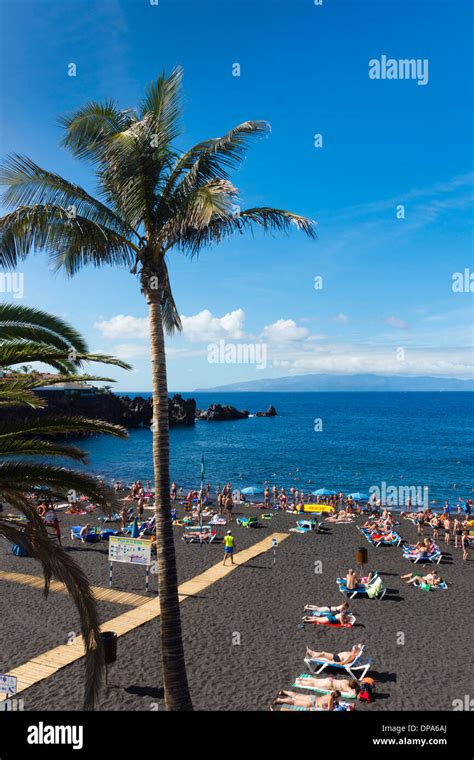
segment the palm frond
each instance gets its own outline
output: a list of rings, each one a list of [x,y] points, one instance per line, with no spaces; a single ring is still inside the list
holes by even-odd
[[[306,217],[283,210],[263,207],[249,209],[223,217],[217,215],[206,225],[200,228],[190,226],[179,229],[174,245],[187,254],[194,256],[198,254],[202,248],[220,242],[236,233],[242,234],[255,228],[260,228],[265,232],[289,233],[293,227],[303,232],[312,239],[316,238],[315,222]]]
[[[117,232],[97,222],[78,215],[71,218],[66,209],[52,205],[22,206],[0,219],[0,266],[6,268],[14,268],[34,249],[43,250],[49,254],[56,268],[63,267],[69,275],[76,273],[84,265],[89,263],[95,266],[114,265],[130,267],[135,260],[138,247]]]
[[[5,460],[0,463],[0,492],[8,503],[13,503],[12,499],[24,499],[26,493],[30,492],[35,485],[41,485],[49,487],[53,495],[64,498],[71,489],[86,496],[105,511],[109,512],[117,503],[114,493],[109,489],[101,488],[96,479],[90,476],[64,467],[27,461],[21,461]]]
[[[59,123],[65,132],[61,142],[75,157],[96,163],[103,161],[104,154],[115,136],[128,128],[137,118],[132,110],[120,110],[114,102],[109,100],[103,103],[91,102],[78,109],[73,113],[60,117]]]
[[[123,426],[101,420],[91,419],[80,416],[50,415],[43,415],[36,417],[30,417],[23,419],[0,418],[0,440],[11,436],[34,435],[67,435],[104,434],[123,439],[127,438],[127,431]]]
[[[266,134],[270,131],[270,125],[264,121],[246,121],[231,129],[223,136],[198,143],[181,156],[175,164],[163,191],[163,201],[167,202],[169,196],[175,193],[186,194],[190,189],[198,187],[215,179],[228,179],[231,171],[237,169],[244,159],[253,138]]]
[[[75,604],[79,615],[81,632],[85,650],[85,668],[86,674],[83,705],[85,710],[92,710],[97,699],[102,678],[104,659],[100,636],[100,626],[96,603],[84,571],[62,548],[50,540],[43,525],[38,519],[34,509],[26,503],[19,502],[16,506],[20,509],[29,522],[26,526],[20,526],[0,516],[0,536],[4,536],[9,542],[20,545],[31,556],[40,562],[45,582],[43,595],[48,596],[51,578],[54,578],[65,585]]]
[[[87,352],[88,348],[86,342],[78,331],[63,319],[44,311],[28,306],[16,304],[0,303],[0,339],[10,338],[10,331],[14,326],[22,327],[34,331],[42,330],[47,331],[48,340],[58,339],[66,347],[71,347],[81,352]],[[32,337],[31,333],[28,337]]]
[[[81,187],[68,181],[59,175],[42,169],[28,157],[15,154],[8,158],[0,168],[0,185],[7,186],[2,199],[4,204],[8,206],[24,206],[47,205],[58,206],[67,210],[72,214],[76,213],[84,218],[98,223],[125,236],[134,235],[134,230],[127,225],[125,221],[116,214],[108,207],[92,196]]]

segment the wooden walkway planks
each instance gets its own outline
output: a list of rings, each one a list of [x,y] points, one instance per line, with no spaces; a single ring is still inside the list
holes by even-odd
[[[73,644],[61,645],[45,652],[12,670],[7,675],[17,676],[17,694],[39,682],[48,678],[66,666],[84,657],[84,649],[82,637],[78,637]],[[235,554],[234,558],[235,564],[223,566],[222,561],[192,579],[181,584],[178,589],[180,602],[197,594],[225,577],[243,564],[265,552],[272,546],[272,540],[276,539],[279,543],[288,537],[289,533],[274,533],[250,547]],[[152,620],[160,615],[160,605],[158,596],[150,601],[138,595],[94,587],[96,598],[110,601],[109,592],[125,597],[136,597],[141,600],[140,605],[135,602],[134,608],[102,624],[101,629],[115,632],[118,636],[122,636]],[[7,580],[20,583],[24,583],[33,587],[43,588],[42,578],[16,573],[0,572],[0,580]],[[63,584],[55,582],[55,591],[66,592]],[[107,596],[98,597],[96,591],[106,592]],[[0,702],[6,699],[6,695],[0,693]]]
[[[130,592],[125,592],[108,588],[97,587],[93,586],[92,590],[97,600],[120,604],[126,606],[141,606],[149,601],[148,597]],[[41,577],[19,573],[0,571],[0,580],[17,583],[40,589],[44,588],[44,581]],[[63,593],[67,594],[68,592],[64,584],[57,581],[51,581],[50,588],[51,592]]]

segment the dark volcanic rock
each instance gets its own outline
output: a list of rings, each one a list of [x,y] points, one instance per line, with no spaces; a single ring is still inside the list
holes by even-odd
[[[150,425],[152,418],[152,400],[139,397],[132,398],[125,396],[117,396],[110,392],[106,392],[88,396],[68,395],[47,391],[42,394],[47,403],[47,408],[38,410],[28,410],[24,408],[12,408],[7,411],[9,417],[25,419],[46,415],[57,414],[72,416],[81,416],[95,419],[99,419],[129,428],[136,428]],[[170,426],[179,426],[194,425],[195,417],[196,403],[194,399],[184,399],[178,394],[168,399]]]
[[[258,417],[272,417],[277,416],[276,408],[272,405],[270,405],[266,411],[262,412],[257,412],[256,415]]]
[[[245,419],[249,416],[249,411],[239,411],[234,407],[229,405],[211,404],[207,410],[198,410],[196,414],[197,417],[202,420],[213,421],[221,421]]]

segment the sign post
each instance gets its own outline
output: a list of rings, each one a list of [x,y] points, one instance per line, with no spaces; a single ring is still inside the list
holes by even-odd
[[[149,588],[149,573],[151,561],[151,552],[152,542],[147,540],[116,536],[109,537],[109,552],[108,556],[109,562],[109,587],[112,587],[113,562],[141,565],[146,567],[146,591],[148,594]]]
[[[272,540],[273,554],[273,566],[275,566],[276,562],[276,548],[278,547],[278,543],[277,539],[273,538]]]
[[[9,702],[10,696],[15,696],[17,692],[17,677],[6,674],[0,674],[0,693],[4,693],[6,697],[4,704],[3,710],[9,710]]]

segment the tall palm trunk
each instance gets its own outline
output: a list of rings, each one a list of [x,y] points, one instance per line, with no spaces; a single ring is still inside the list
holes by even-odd
[[[153,402],[153,452],[158,578],[158,587],[160,603],[161,647],[165,697],[165,709],[170,710],[193,710],[187,679],[182,638],[178,592],[177,571],[171,515],[169,463],[169,419],[166,365],[163,324],[159,291],[147,289],[146,294],[149,309]]]

